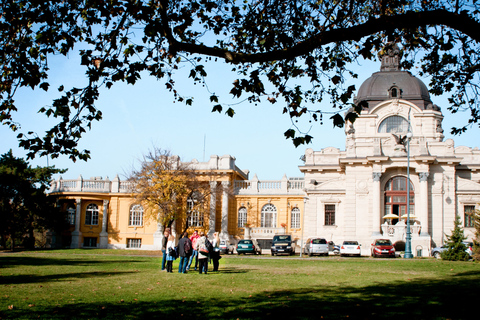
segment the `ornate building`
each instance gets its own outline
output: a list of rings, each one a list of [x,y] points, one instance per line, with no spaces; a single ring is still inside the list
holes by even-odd
[[[406,237],[406,217],[409,210],[412,236],[412,252],[419,255],[428,256],[432,247],[441,245],[453,228],[456,214],[461,217],[468,239],[473,239],[474,227],[468,213],[477,208],[480,201],[480,150],[466,147],[456,147],[451,139],[444,140],[442,125],[443,116],[440,108],[433,104],[425,84],[417,78],[399,68],[400,57],[398,48],[394,47],[381,56],[381,70],[375,73],[362,84],[354,101],[364,109],[354,123],[346,127],[346,150],[330,147],[317,151],[306,149],[303,166],[298,167],[304,178],[287,178],[277,181],[260,181],[256,175],[249,181],[248,172],[237,168],[233,156],[212,156],[208,162],[192,161],[191,166],[215,189],[221,184],[221,194],[212,191],[208,216],[192,216],[188,222],[189,230],[203,229],[210,234],[220,230],[222,238],[239,239],[245,237],[245,231],[267,249],[274,233],[292,233],[299,246],[302,240],[316,235],[339,244],[345,240],[358,240],[362,245],[362,254],[370,255],[370,245],[375,238],[390,238],[399,250],[403,250]],[[51,196],[56,196],[69,217],[71,230],[65,233],[64,243],[72,247],[126,248],[159,249],[163,228],[155,222],[144,220],[142,206],[133,204],[127,181],[99,179],[85,180],[81,178],[74,180],[59,180],[52,182]],[[173,228],[178,234],[183,227],[178,225]]]

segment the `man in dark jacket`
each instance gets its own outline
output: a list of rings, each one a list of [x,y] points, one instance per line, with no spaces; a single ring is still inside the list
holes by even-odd
[[[178,244],[178,254],[180,258],[178,272],[181,273],[187,273],[186,269],[188,264],[189,258],[192,252],[192,245],[187,232],[185,232],[180,240]]]

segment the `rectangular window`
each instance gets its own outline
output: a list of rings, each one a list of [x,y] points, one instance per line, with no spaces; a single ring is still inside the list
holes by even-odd
[[[141,248],[141,239],[127,239],[127,248]]]
[[[475,206],[473,205],[465,205],[464,208],[464,227],[470,227],[468,228],[474,227],[474,220],[472,215],[475,211]]]
[[[97,238],[95,237],[84,237],[84,240],[83,247],[97,247]]]
[[[295,229],[299,229],[300,227],[300,209],[296,208],[293,208],[291,214],[291,228]]]
[[[335,205],[330,204],[326,204],[325,207],[325,225],[335,225]]]

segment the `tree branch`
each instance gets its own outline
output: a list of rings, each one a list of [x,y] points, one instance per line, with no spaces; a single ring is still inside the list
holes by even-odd
[[[168,37],[171,47],[178,51],[201,54],[223,58],[232,63],[255,63],[291,59],[308,54],[315,49],[331,43],[352,40],[358,40],[366,36],[379,32],[400,29],[411,29],[431,25],[443,25],[457,30],[467,35],[477,42],[480,42],[480,34],[478,31],[480,27],[480,23],[465,13],[453,13],[443,9],[419,12],[408,12],[404,14],[392,16],[385,16],[371,19],[364,23],[356,26],[325,31],[319,33],[293,47],[282,50],[276,50],[264,53],[246,54],[198,44],[179,42],[171,37]]]

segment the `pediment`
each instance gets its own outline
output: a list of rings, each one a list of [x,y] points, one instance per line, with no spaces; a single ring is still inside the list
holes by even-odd
[[[471,191],[480,192],[480,183],[467,179],[457,177],[457,191]]]

